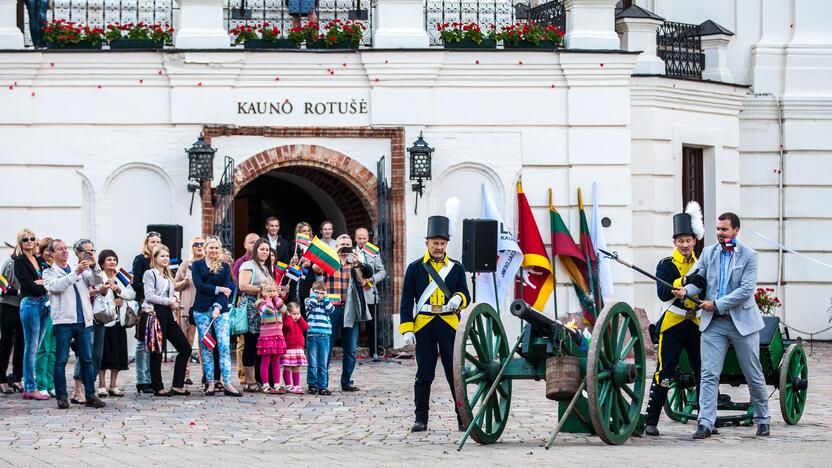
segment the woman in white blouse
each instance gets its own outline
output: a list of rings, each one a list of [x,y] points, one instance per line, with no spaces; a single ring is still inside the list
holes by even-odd
[[[113,396],[120,397],[124,395],[123,391],[116,385],[119,372],[128,369],[127,334],[125,327],[125,322],[128,310],[135,306],[129,303],[135,299],[135,292],[130,284],[124,285],[117,279],[118,263],[118,256],[113,250],[105,249],[99,253],[98,263],[101,269],[102,282],[109,287],[103,298],[108,308],[116,311],[117,319],[105,325],[104,346],[98,378],[99,382],[97,390],[99,397]],[[105,385],[107,369],[110,371],[109,387]]]

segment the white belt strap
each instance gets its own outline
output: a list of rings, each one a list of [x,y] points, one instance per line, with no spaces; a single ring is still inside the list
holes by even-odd
[[[426,313],[448,313],[453,312],[456,310],[449,305],[437,306],[437,311],[434,311],[434,306],[430,305],[423,305],[419,310],[419,312]]]
[[[417,311],[422,311],[422,307],[426,305],[429,307],[429,302],[430,298],[434,291],[438,290],[438,286],[436,282],[431,280],[416,304],[417,308]],[[438,274],[443,281],[445,280],[447,276],[450,272],[454,264],[450,261],[438,271]],[[451,298],[445,298],[448,300]]]
[[[682,316],[691,318],[694,317],[698,317],[702,314],[700,310],[696,310],[695,312],[684,309],[675,305],[670,305],[667,309],[667,311]]]

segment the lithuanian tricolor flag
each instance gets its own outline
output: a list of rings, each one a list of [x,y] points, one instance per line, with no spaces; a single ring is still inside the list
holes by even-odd
[[[340,261],[338,255],[335,250],[325,243],[321,241],[318,237],[314,237],[308,248],[304,253],[302,257],[310,260],[312,263],[317,265],[330,275],[340,268]]]
[[[275,271],[281,274],[285,274],[287,270],[288,266],[286,263],[279,261],[275,264]]]
[[[379,254],[380,248],[377,246],[369,242],[367,242],[362,249],[363,252],[373,257],[377,256]]]
[[[601,312],[604,306],[600,292],[600,288],[598,283],[599,273],[598,259],[596,253],[591,237],[589,227],[585,213],[582,198],[582,193],[580,188],[578,188],[578,196],[580,223],[580,240],[581,250],[587,263],[587,275],[588,289],[593,299],[594,307],[594,316],[592,322],[594,325],[594,320]]]
[[[551,235],[552,255],[559,258],[564,268],[569,275],[582,308],[584,319],[589,325],[595,322],[594,308],[587,281],[588,276],[586,260],[580,249],[573,239],[563,219],[553,204],[552,192],[549,188],[549,202]]]
[[[546,303],[553,292],[554,284],[552,267],[541,236],[527,199],[522,189],[522,185],[518,182],[518,244],[524,255],[522,266],[524,285],[518,285],[516,293],[518,297],[522,296],[523,300],[539,311],[543,311]]]
[[[8,281],[4,276],[0,274],[0,294],[4,293],[8,290],[9,286],[9,282]]]

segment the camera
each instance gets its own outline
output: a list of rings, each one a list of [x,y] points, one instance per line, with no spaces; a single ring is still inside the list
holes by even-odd
[[[84,252],[82,255],[82,260],[90,262],[94,262],[94,258],[92,253],[90,252]]]

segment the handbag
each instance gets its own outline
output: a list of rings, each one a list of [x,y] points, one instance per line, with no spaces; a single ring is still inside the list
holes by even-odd
[[[118,319],[118,313],[113,304],[106,296],[101,296],[100,294],[95,297],[93,305],[93,317],[95,321],[101,324],[108,324]]]
[[[125,305],[126,309],[125,314],[124,323],[123,327],[126,329],[131,328],[137,325],[139,318],[136,312],[133,308],[128,305]]]
[[[243,306],[244,307],[239,306],[237,302],[237,295],[239,287],[235,289],[231,304],[229,308],[229,317],[230,333],[236,335],[240,335],[248,333],[248,312],[247,307]]]

